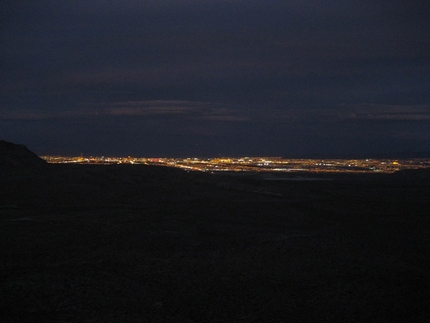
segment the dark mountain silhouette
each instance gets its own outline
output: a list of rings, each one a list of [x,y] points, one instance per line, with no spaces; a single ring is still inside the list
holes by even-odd
[[[375,159],[403,159],[426,158],[430,158],[430,151],[398,151],[396,152],[388,152],[382,153],[378,152],[356,153],[343,153],[339,154],[327,153],[313,153],[305,155],[284,155],[283,158],[293,158],[324,159],[368,159],[366,158]]]
[[[24,145],[16,144],[2,140],[0,140],[0,175],[4,176],[9,174],[9,175],[34,172],[43,169],[47,163],[32,152]]]
[[[430,151],[402,151],[398,152],[386,153],[377,154],[373,154],[370,158],[383,159],[403,159],[424,158],[430,158]]]

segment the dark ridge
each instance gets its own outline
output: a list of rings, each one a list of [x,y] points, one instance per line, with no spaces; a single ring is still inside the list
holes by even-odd
[[[20,144],[16,144],[2,140],[0,140],[0,175],[2,176],[32,173],[36,172],[44,168],[48,164],[40,158],[34,153],[28,149],[25,145]]]
[[[370,153],[350,154],[338,154],[328,153],[326,154],[322,153],[302,155],[299,156],[295,155],[284,155],[283,158],[312,159],[411,159],[426,158],[430,158],[430,151],[400,151],[402,152],[378,153]]]
[[[377,154],[373,156],[373,158],[382,159],[403,159],[424,158],[430,158],[430,151],[404,151],[402,152],[389,153],[381,154]]]

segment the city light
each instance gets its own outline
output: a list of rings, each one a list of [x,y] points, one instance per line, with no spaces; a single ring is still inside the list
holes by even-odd
[[[288,159],[277,157],[249,157],[233,158],[227,157],[219,158],[138,158],[129,156],[127,157],[86,157],[40,156],[49,163],[99,164],[109,165],[112,164],[135,164],[156,165],[180,168],[189,171],[198,171],[214,173],[219,172],[283,172],[287,173],[298,172],[325,173],[392,173],[400,170],[411,169],[430,168],[430,159],[317,159]]]

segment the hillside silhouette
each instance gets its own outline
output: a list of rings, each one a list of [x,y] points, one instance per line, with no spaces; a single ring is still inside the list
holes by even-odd
[[[28,174],[32,172],[37,172],[44,168],[47,163],[30,150],[24,145],[16,144],[2,140],[0,140],[0,176],[14,175],[21,174]]]

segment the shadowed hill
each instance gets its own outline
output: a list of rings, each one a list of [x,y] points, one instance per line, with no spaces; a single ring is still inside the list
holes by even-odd
[[[35,171],[41,170],[47,163],[32,152],[25,146],[16,144],[2,140],[0,140],[0,176],[23,174],[31,173]]]

